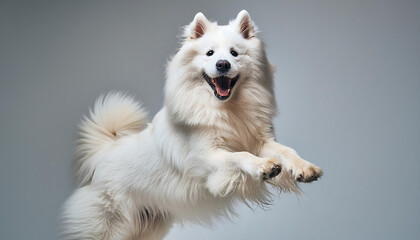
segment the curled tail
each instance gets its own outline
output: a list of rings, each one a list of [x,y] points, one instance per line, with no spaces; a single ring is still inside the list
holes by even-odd
[[[94,171],[101,158],[98,153],[112,144],[116,140],[121,137],[133,133],[137,133],[145,129],[147,125],[146,112],[141,108],[140,104],[131,97],[118,92],[113,92],[103,96],[99,97],[95,103],[94,108],[90,110],[89,116],[84,118],[79,125],[79,138],[77,142],[77,146],[75,152],[75,164],[77,176],[77,181],[80,186],[84,185],[90,181]]]

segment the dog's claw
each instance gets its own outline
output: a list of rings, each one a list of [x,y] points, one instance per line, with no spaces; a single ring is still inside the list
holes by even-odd
[[[279,164],[274,164],[274,166],[269,169],[268,170],[268,171],[263,172],[262,175],[263,180],[268,180],[275,177],[280,173],[282,168],[281,167]]]
[[[316,171],[312,170],[311,174],[305,175],[307,174],[302,173],[300,174],[296,177],[296,181],[305,183],[309,183],[315,181],[316,181],[323,175],[322,170],[318,171]]]

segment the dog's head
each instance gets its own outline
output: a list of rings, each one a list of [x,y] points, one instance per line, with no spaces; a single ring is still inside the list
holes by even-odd
[[[191,23],[184,28],[182,46],[167,66],[166,103],[172,107],[171,111],[185,119],[187,115],[192,119],[199,115],[203,117],[211,118],[214,108],[223,107],[227,101],[232,104],[239,101],[243,103],[245,98],[252,102],[256,102],[263,98],[270,98],[264,102],[272,101],[272,69],[266,58],[263,44],[257,36],[257,29],[246,10],[242,10],[234,20],[230,21],[228,25],[219,25],[215,22],[211,22],[201,13],[197,13]]]
[[[185,29],[184,37],[186,38],[184,46],[195,53],[191,63],[201,75],[202,80],[205,80],[209,86],[209,90],[211,90],[218,99],[223,101],[229,99],[236,84],[241,78],[246,76],[250,66],[256,62],[251,53],[256,47],[260,45],[259,41],[255,38],[256,30],[254,25],[247,11],[243,10],[237,16],[235,20],[231,21],[228,25],[220,26],[215,23],[209,21],[201,12],[196,14],[193,21]]]

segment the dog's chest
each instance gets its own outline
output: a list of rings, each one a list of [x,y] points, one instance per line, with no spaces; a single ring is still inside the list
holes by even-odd
[[[246,118],[242,118],[242,119],[237,116],[230,116],[228,120],[221,120],[215,130],[216,134],[215,139],[217,145],[221,148],[236,152],[241,151],[246,151],[257,155],[262,143],[262,138],[261,133],[262,123],[261,123],[254,119]]]

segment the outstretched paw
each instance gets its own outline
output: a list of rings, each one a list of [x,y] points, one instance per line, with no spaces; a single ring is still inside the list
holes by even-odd
[[[310,163],[306,163],[301,166],[301,167],[292,169],[291,168],[290,173],[295,177],[296,181],[301,182],[307,183],[318,180],[323,174],[322,169]]]
[[[261,176],[263,180],[268,180],[276,176],[280,173],[282,168],[280,163],[278,160],[271,158],[272,159],[268,159],[260,168],[260,176]]]

